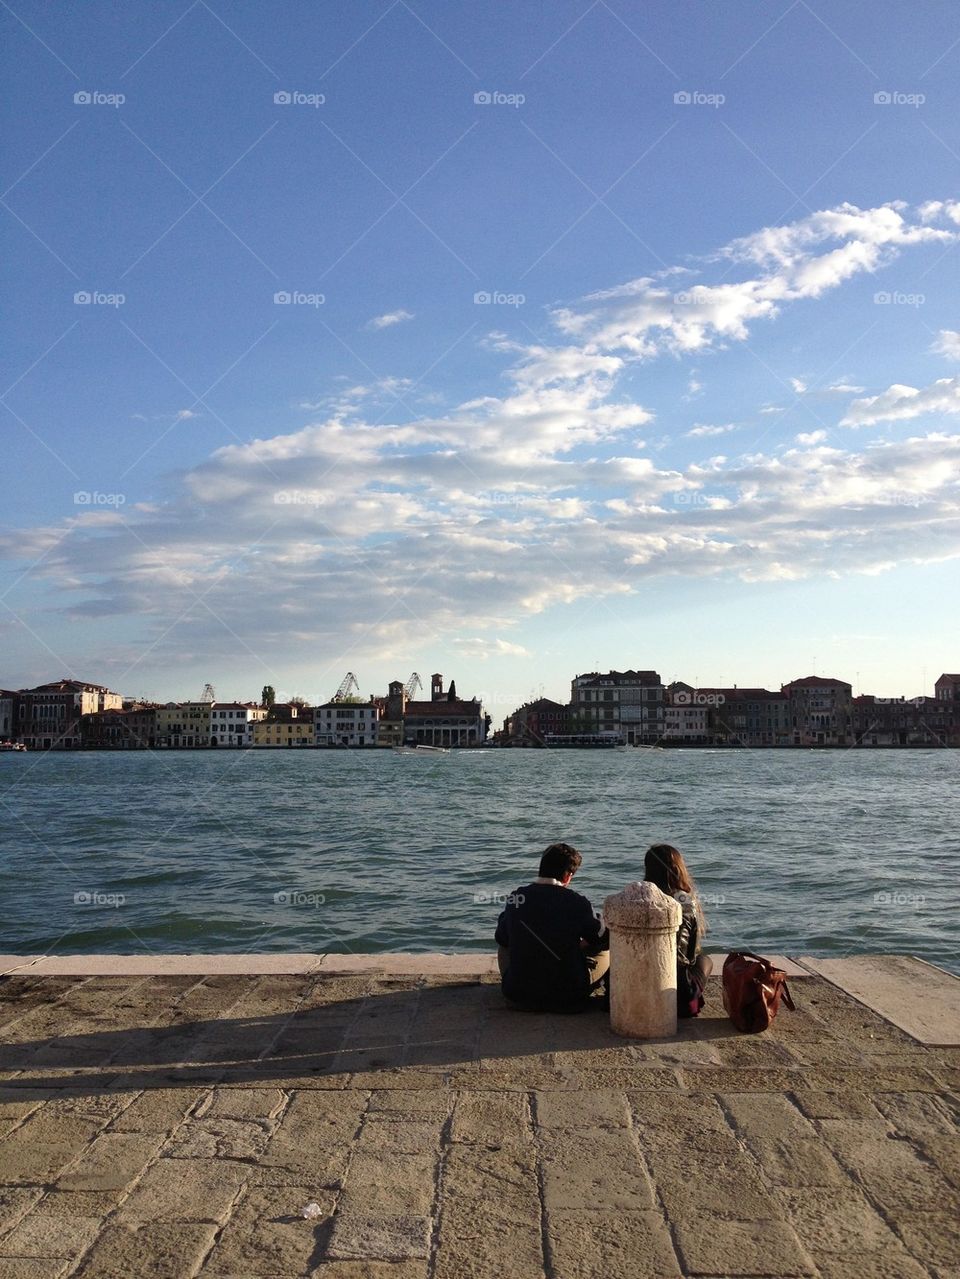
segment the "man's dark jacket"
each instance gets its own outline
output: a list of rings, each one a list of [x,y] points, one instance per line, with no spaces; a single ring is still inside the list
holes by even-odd
[[[495,936],[497,943],[509,950],[509,962],[502,979],[502,991],[508,999],[531,1008],[546,1010],[562,1010],[582,1005],[589,995],[590,979],[581,939],[594,951],[607,942],[606,934],[588,899],[570,888],[549,882],[534,882],[513,892],[499,918]]]

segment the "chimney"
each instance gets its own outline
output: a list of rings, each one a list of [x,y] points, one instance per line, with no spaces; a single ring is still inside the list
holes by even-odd
[[[443,678],[441,673],[434,673],[431,678],[431,700],[434,701],[442,700],[443,696]]]

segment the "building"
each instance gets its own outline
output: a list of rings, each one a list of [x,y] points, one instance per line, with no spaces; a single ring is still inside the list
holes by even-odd
[[[783,685],[781,690],[788,697],[790,704],[790,725],[793,745],[804,746],[853,744],[852,717],[852,686],[846,682],[828,677],[808,676]]]
[[[387,697],[377,697],[373,699],[379,710],[377,729],[377,745],[383,749],[403,745],[403,719],[406,706],[409,699],[404,685],[399,679],[389,683]]]
[[[17,692],[14,697],[14,728],[16,736],[30,749],[76,749],[82,745],[80,722],[85,715],[122,708],[123,697],[102,686],[71,679],[64,679]]]
[[[665,689],[659,674],[653,671],[628,670],[576,675],[571,684],[571,730],[576,733],[584,733],[613,738],[630,745],[656,744],[664,734]]]
[[[215,702],[211,705],[210,716],[210,745],[214,747],[226,746],[236,748],[245,748],[253,745],[253,725],[265,719],[268,713],[267,708],[255,703],[237,703]]]
[[[571,708],[543,696],[520,707],[505,720],[503,738],[504,744],[512,746],[543,746],[547,737],[570,734],[571,728]]]
[[[82,745],[86,748],[115,749],[153,749],[156,743],[157,707],[151,704],[130,703],[119,710],[102,711],[81,717],[80,726]]]
[[[749,747],[781,747],[793,744],[793,711],[790,699],[784,691],[734,687],[698,691],[712,703],[711,722],[714,742],[720,744],[739,745]]]
[[[484,715],[481,704],[475,697],[469,700],[458,698],[456,691],[455,681],[451,681],[448,691],[444,692],[442,675],[436,672],[431,679],[431,699],[427,701],[405,700],[403,711],[403,744],[445,747],[475,746],[484,743],[490,719]]]
[[[13,740],[14,732],[14,724],[15,704],[17,695],[14,691],[0,690],[0,741],[8,741]]]
[[[953,746],[960,745],[960,702],[938,697],[886,698],[863,695],[852,700],[852,731],[855,744],[860,747]]]
[[[313,708],[297,702],[285,703],[276,703],[270,707],[265,718],[254,722],[252,726],[252,745],[256,748],[292,748],[313,747],[315,743],[315,712]]]
[[[168,703],[156,709],[156,747],[161,748],[196,748],[209,746],[210,742],[212,702],[199,702]]]
[[[935,683],[935,697],[939,700],[952,702],[960,706],[960,674],[942,674]]]
[[[315,738],[317,746],[338,747],[375,747],[377,743],[380,708],[376,702],[361,703],[344,700],[338,701],[334,700],[317,707],[315,717]]]
[[[670,684],[665,691],[663,738],[665,742],[690,745],[704,745],[713,742],[713,728],[712,719],[715,703],[712,697],[708,702],[706,694],[690,685],[677,681]]]

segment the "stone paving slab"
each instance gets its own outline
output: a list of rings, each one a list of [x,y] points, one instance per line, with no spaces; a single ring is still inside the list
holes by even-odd
[[[812,971],[822,976],[923,1043],[940,1046],[960,1046],[960,978],[915,958],[907,956],[863,956],[838,959],[804,958],[801,962]]]
[[[739,1036],[723,1012],[718,978],[708,982],[706,1009],[668,1040],[636,1041],[614,1036],[600,1007],[576,1016],[523,1014],[505,1005],[494,977],[421,964],[418,971],[369,970],[194,974],[41,976],[33,968],[0,979],[0,1278],[125,1279],[152,1274],[167,1279],[624,1279],[743,1276],[871,1279],[955,1279],[960,1272],[960,1052],[920,1042],[822,976],[810,974],[795,986],[796,1014],[783,1009],[768,1033]]]

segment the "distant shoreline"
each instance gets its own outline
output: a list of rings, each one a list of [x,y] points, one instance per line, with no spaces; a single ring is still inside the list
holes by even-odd
[[[534,746],[504,746],[485,744],[444,747],[440,753],[539,752],[602,751],[626,752],[659,750],[668,751],[773,751],[782,752],[905,751],[909,752],[955,750],[960,747],[947,743],[860,743],[776,744],[748,745],[728,742],[694,743],[679,741],[664,741],[655,745],[593,744]],[[310,744],[299,744],[291,746],[150,746],[140,747],[100,746],[29,748],[22,750],[2,750],[0,755],[48,755],[67,756],[105,754],[135,755],[208,752],[232,755],[247,752],[282,755],[321,752],[333,754],[354,753],[369,755],[394,755],[395,747],[359,746],[334,746]]]

